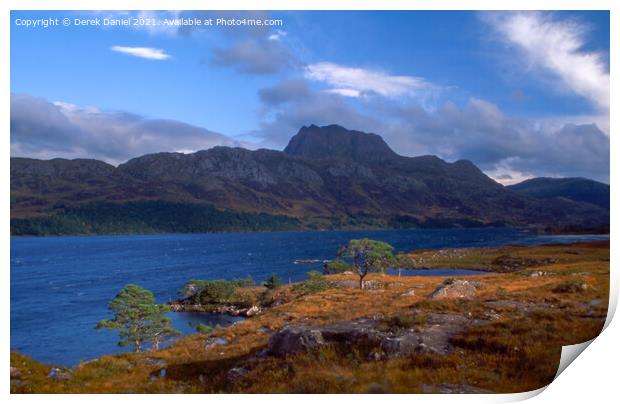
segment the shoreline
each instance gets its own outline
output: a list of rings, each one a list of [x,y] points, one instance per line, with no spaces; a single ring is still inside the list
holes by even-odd
[[[480,227],[427,227],[404,228],[376,228],[372,227],[368,228],[347,228],[325,229],[305,229],[283,230],[237,230],[223,231],[182,233],[176,232],[155,232],[133,233],[110,233],[68,234],[46,235],[15,235],[11,234],[9,238],[49,238],[72,237],[130,237],[177,236],[200,235],[214,235],[219,234],[223,235],[234,234],[251,234],[264,233],[268,234],[287,233],[331,232],[351,232],[374,231],[426,231],[449,230],[476,230],[509,229],[525,232],[537,236],[593,236],[610,236],[610,230],[598,232],[541,232],[539,228],[502,226],[503,227],[485,226]]]
[[[290,386],[316,376],[324,384],[307,385],[311,392],[362,392],[365,387],[363,380],[348,375],[362,364],[368,377],[379,380],[400,380],[399,385],[390,385],[390,392],[428,392],[424,386],[452,385],[472,391],[515,392],[544,386],[552,380],[557,366],[556,347],[593,338],[601,331],[607,311],[609,275],[609,241],[597,241],[557,245],[468,248],[470,255],[436,255],[434,265],[444,265],[447,259],[456,267],[486,257],[488,262],[507,255],[518,258],[509,272],[494,272],[473,276],[404,276],[372,274],[368,279],[377,285],[362,291],[354,287],[356,275],[328,275],[329,288],[316,292],[299,291],[296,287],[304,282],[281,286],[272,300],[277,303],[228,327],[216,328],[208,333],[185,335],[168,347],[159,350],[105,356],[67,368],[44,365],[16,352],[11,352],[11,392],[189,392],[291,392]],[[345,354],[368,334],[384,341],[370,353]],[[344,369],[340,374],[348,384],[345,391],[329,383],[333,369]],[[462,371],[479,382],[462,385]],[[104,369],[118,369],[103,378],[99,376]],[[521,356],[520,346],[528,346],[528,357]],[[320,367],[315,357],[317,351],[324,355]],[[417,377],[402,379],[413,368]],[[291,370],[284,377],[277,372],[283,367]],[[400,345],[384,345],[395,339],[402,340]],[[434,254],[442,250],[428,250],[417,254]],[[210,378],[200,378],[204,366]],[[345,351],[330,351],[335,344]],[[528,369],[520,374],[514,369]]]

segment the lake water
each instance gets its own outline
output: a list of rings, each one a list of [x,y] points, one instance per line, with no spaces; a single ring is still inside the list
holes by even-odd
[[[112,330],[95,330],[96,322],[108,317],[107,304],[125,284],[137,284],[153,291],[158,301],[165,302],[176,297],[185,282],[191,279],[227,279],[251,276],[259,283],[275,272],[284,282],[304,280],[307,271],[321,268],[321,264],[294,264],[295,260],[311,259],[324,260],[333,258],[339,246],[351,239],[366,237],[389,242],[399,251],[433,248],[485,246],[515,244],[565,243],[575,241],[608,238],[604,236],[539,236],[513,229],[426,229],[420,230],[308,232],[239,233],[135,236],[49,237],[23,237],[11,239],[11,347],[40,361],[68,366],[106,354],[127,350],[116,346],[117,336]],[[191,313],[170,313],[176,328],[186,333],[192,332],[198,323],[227,325],[237,320],[228,316]]]

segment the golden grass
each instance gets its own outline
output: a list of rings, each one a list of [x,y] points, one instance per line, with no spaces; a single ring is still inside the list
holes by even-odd
[[[609,285],[609,243],[597,242],[558,246],[485,248],[463,250],[449,258],[437,255],[437,261],[431,261],[432,251],[413,253],[427,255],[426,267],[481,268],[503,255],[537,261],[535,266],[523,268],[511,273],[492,273],[468,278],[482,283],[475,299],[431,300],[426,297],[448,277],[402,277],[373,274],[366,279],[387,283],[382,291],[335,288],[314,294],[298,296],[288,284],[277,292],[276,298],[283,302],[260,315],[226,328],[217,328],[210,335],[198,334],[185,337],[170,347],[154,352],[105,356],[72,369],[72,378],[65,380],[54,380],[47,376],[50,368],[17,353],[11,354],[11,364],[22,373],[20,383],[12,383],[11,391],[15,393],[72,392],[110,393],[115,392],[176,392],[349,393],[378,392],[410,393],[434,391],[439,385],[467,386],[485,391],[516,392],[536,389],[549,383],[556,372],[562,345],[580,343],[595,337],[600,332],[606,315]],[[468,328],[451,339],[456,350],[448,355],[419,354],[397,359],[375,361],[354,349],[345,352],[332,346],[287,358],[264,357],[256,354],[265,348],[270,336],[285,325],[299,323],[324,324],[363,317],[402,317],[406,324],[413,311],[418,317],[410,320],[422,325],[428,313],[457,313],[486,322]],[[572,282],[589,286],[583,290],[558,291],[558,286]],[[239,379],[228,376],[229,369],[237,367],[249,372]],[[207,347],[208,340],[213,337],[226,338],[227,344]],[[331,280],[357,279],[354,275],[334,275]],[[530,277],[531,271],[543,271],[543,276]],[[166,377],[158,377],[161,367],[166,369]],[[413,289],[416,295],[404,294]]]

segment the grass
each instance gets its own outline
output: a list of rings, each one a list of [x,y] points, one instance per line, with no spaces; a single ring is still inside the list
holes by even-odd
[[[463,386],[494,392],[520,392],[542,387],[551,381],[557,369],[562,345],[579,343],[594,338],[600,331],[606,317],[609,285],[609,243],[595,242],[560,246],[514,247],[470,249],[452,255],[430,251],[411,253],[428,257],[425,266],[448,268],[491,268],[498,257],[509,255],[513,262],[529,262],[528,266],[468,278],[480,282],[475,298],[432,300],[426,296],[451,276],[405,277],[371,274],[367,279],[389,284],[388,288],[377,290],[335,287],[306,288],[294,285],[285,285],[270,293],[269,300],[278,303],[256,316],[227,328],[215,328],[210,333],[185,336],[172,346],[159,351],[106,356],[71,369],[72,378],[58,381],[47,376],[52,366],[41,364],[15,352],[11,354],[11,364],[21,372],[19,383],[12,382],[11,391],[17,393],[95,392],[102,393],[172,393],[176,392],[197,393],[241,392],[254,393],[353,393],[376,392],[411,393],[432,391],[440,385]],[[285,358],[258,355],[266,346],[271,334],[288,324],[325,324],[364,317],[380,319],[380,327],[396,332],[404,328],[422,329],[427,326],[427,317],[434,313],[456,313],[471,319],[472,324],[450,339],[454,349],[450,354],[418,354],[395,359],[372,360],[362,348],[331,346]],[[328,281],[356,280],[355,275],[329,275]],[[220,337],[228,342],[223,345],[208,345],[209,340]],[[530,276],[535,271],[545,272],[543,276]],[[164,377],[159,376],[162,368],[167,369]]]

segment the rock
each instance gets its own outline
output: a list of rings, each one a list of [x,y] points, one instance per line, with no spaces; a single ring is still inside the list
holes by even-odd
[[[531,273],[528,275],[531,277],[537,277],[550,275],[550,273],[542,271],[535,271]]]
[[[228,344],[228,340],[223,338],[215,337],[211,337],[206,340],[205,345],[205,349],[213,348],[214,347],[220,345],[224,345]]]
[[[145,361],[146,364],[153,366],[161,367],[165,367],[167,365],[166,361],[160,359],[150,358],[146,358]]]
[[[484,313],[484,318],[485,318],[492,321],[499,320],[503,317],[502,316],[494,310],[490,310]]]
[[[590,289],[592,287],[588,283],[580,281],[567,281],[562,283],[555,286],[552,290],[555,293],[579,293],[584,292]]]
[[[344,321],[332,324],[319,326],[300,325],[294,326],[287,326],[276,333],[270,338],[266,354],[283,357],[294,354],[308,352],[326,345],[335,345],[352,348],[358,347],[371,350],[371,359],[392,358],[404,356],[416,353],[434,353],[445,354],[452,352],[453,348],[449,341],[451,337],[462,330],[467,324],[475,322],[462,316],[445,314],[433,314],[428,316],[427,323],[424,327],[419,327],[407,329],[386,329],[382,320],[368,319],[360,319],[352,321]]]
[[[475,296],[477,287],[481,285],[481,283],[464,280],[458,280],[448,279],[441,284],[436,290],[431,293],[428,297],[432,299],[441,299],[448,298],[446,299],[459,298],[469,298]]]
[[[250,317],[258,314],[262,309],[258,306],[253,306],[249,308],[238,307],[233,305],[210,305],[194,304],[189,300],[185,298],[169,302],[168,306],[171,311],[178,312],[201,312],[212,313],[227,314],[233,316],[239,316]],[[276,305],[274,301],[274,306]]]
[[[482,389],[471,385],[465,384],[447,384],[443,384],[435,385],[422,385],[421,388],[424,393],[456,394],[485,394],[494,393],[493,391]]]
[[[449,341],[452,337],[463,330],[469,324],[481,323],[478,321],[473,321],[459,315],[449,314],[432,314],[428,316],[427,325],[419,332],[409,330],[408,333],[416,338],[411,339],[401,346],[401,351],[393,352],[391,356],[402,356],[411,353],[431,353],[446,354],[453,351],[453,347]]]
[[[402,297],[415,296],[415,289],[413,288],[410,289],[400,295]]]
[[[385,282],[373,280],[364,281],[364,290],[382,290],[391,287],[397,287],[405,285],[401,282]],[[335,281],[331,281],[331,286],[338,288],[359,288],[359,280],[337,280]]]
[[[165,368],[161,368],[151,373],[149,377],[149,382],[152,383],[156,381],[165,377],[166,377],[167,373],[167,369]]]
[[[261,309],[257,306],[252,306],[245,312],[245,316],[247,317],[251,317],[256,315],[260,313]]]
[[[71,373],[65,370],[58,368],[52,368],[48,374],[48,377],[53,379],[60,380],[64,380],[69,379],[72,377]]]
[[[268,352],[273,355],[278,356],[282,356],[309,351],[320,346],[325,345],[325,341],[322,334],[321,330],[308,329],[303,327],[286,327],[270,338],[268,345]]]
[[[21,372],[18,368],[11,366],[10,367],[10,379],[13,380],[17,380],[21,379]]]
[[[246,376],[249,372],[249,370],[245,368],[241,367],[235,367],[230,369],[227,373],[227,381],[230,383],[234,384],[238,382]]]

